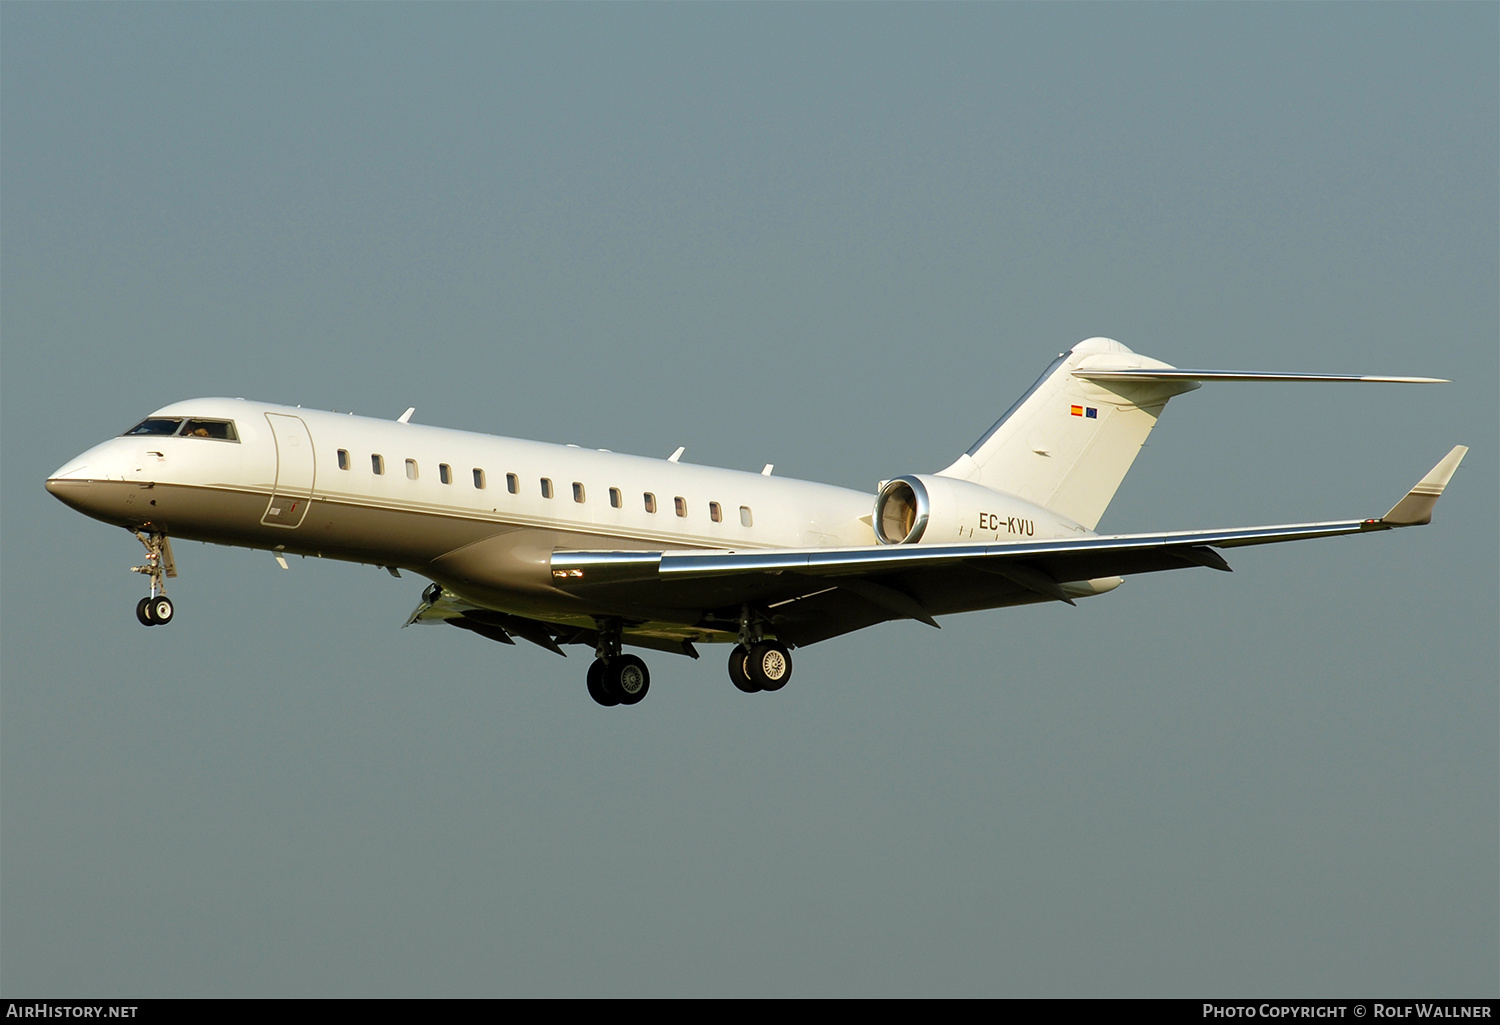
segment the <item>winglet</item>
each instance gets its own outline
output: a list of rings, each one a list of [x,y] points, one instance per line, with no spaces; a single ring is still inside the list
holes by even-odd
[[[1438,499],[1469,449],[1465,446],[1460,445],[1455,447],[1402,498],[1380,521],[1382,525],[1395,527],[1430,523],[1432,511]]]

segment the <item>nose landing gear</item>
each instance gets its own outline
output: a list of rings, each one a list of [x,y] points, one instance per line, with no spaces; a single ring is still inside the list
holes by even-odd
[[[164,578],[178,576],[167,535],[158,530],[148,528],[148,531],[132,530],[135,536],[147,550],[145,564],[131,568],[132,572],[144,574],[150,578],[150,595],[140,600],[136,606],[136,618],[144,626],[165,625],[171,621],[175,611],[172,601],[166,596]]]

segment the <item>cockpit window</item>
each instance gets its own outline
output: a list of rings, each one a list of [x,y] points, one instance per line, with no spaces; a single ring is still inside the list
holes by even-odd
[[[153,436],[163,436],[175,434],[182,422],[182,418],[148,418],[126,432],[124,436],[146,435]]]
[[[125,436],[167,436],[176,435],[187,437],[205,438],[235,442],[239,441],[234,422],[226,420],[195,418],[185,420],[180,417],[151,417],[125,432]]]
[[[183,436],[206,438],[238,442],[238,438],[233,421],[202,419],[188,419],[181,432]]]

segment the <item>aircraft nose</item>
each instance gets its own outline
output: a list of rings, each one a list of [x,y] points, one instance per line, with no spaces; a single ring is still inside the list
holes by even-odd
[[[69,507],[96,518],[109,518],[114,511],[112,507],[117,496],[112,493],[116,488],[111,489],[106,466],[89,456],[95,451],[91,450],[72,459],[49,476],[45,483],[46,490]]]
[[[88,468],[87,461],[81,455],[70,460],[51,474],[47,480],[48,491],[52,491],[52,483],[59,480],[82,479]]]
[[[77,510],[87,512],[88,501],[87,496],[91,485],[86,476],[87,466],[83,464],[69,464],[53,473],[45,482],[46,490],[65,504]]]
[[[45,485],[48,492],[65,501],[64,496],[76,490],[76,486],[85,483],[88,466],[87,461],[81,456],[77,456],[49,475]]]
[[[89,463],[97,461],[89,458],[99,446],[86,452],[81,452],[76,456],[50,473],[46,475],[46,489],[56,495],[58,490],[51,485],[60,482],[65,483],[71,480],[89,480]]]

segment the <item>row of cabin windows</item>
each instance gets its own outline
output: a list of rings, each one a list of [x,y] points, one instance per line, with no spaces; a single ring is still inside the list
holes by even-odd
[[[349,451],[340,448],[337,452],[337,465],[342,470],[349,470],[353,464]],[[623,508],[623,494],[619,488],[611,487],[608,491],[610,506],[617,509]],[[573,501],[582,505],[586,500],[586,488],[581,482],[572,482]],[[653,492],[643,492],[643,503],[645,511],[653,514],[657,512],[657,499]],[[689,514],[685,497],[675,495],[673,502],[676,516],[684,518]],[[724,521],[720,502],[712,501],[708,503],[711,522],[718,523]],[[553,481],[543,476],[540,480],[540,493],[544,499],[554,498]],[[450,464],[439,463],[439,481],[445,485],[454,482]],[[381,454],[371,454],[372,472],[382,476],[385,472],[385,460]],[[487,487],[485,471],[477,467],[472,470],[475,489],[482,490]],[[409,480],[418,480],[419,474],[416,460],[408,458],[405,462],[405,474]],[[519,494],[519,479],[516,473],[506,473],[506,486],[509,494]],[[749,506],[739,506],[741,526],[753,527],[753,517]]]

